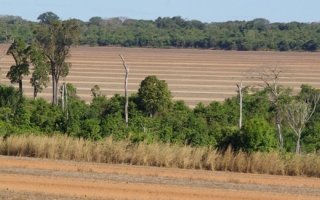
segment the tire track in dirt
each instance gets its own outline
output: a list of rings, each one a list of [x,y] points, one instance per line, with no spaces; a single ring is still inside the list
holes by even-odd
[[[47,197],[51,195],[56,196],[83,199],[195,199],[288,199],[320,199],[320,184],[319,179],[314,178],[279,176],[218,172],[209,171],[166,168],[119,165],[51,160],[0,156],[0,197],[9,191],[16,195],[32,197],[44,193]]]

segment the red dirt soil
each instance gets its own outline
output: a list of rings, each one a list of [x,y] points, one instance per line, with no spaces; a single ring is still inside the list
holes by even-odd
[[[320,199],[320,181],[318,178],[296,177],[235,173],[195,170],[121,165],[59,161],[53,160],[26,158],[10,157],[0,156],[0,191],[26,192],[30,195],[38,193],[44,193],[48,196],[53,195],[84,199],[185,199],[261,199],[265,200],[276,199]],[[208,185],[201,185],[202,181],[207,181]],[[209,185],[219,184],[220,186],[216,188]],[[108,178],[98,178],[104,176],[111,176]]]

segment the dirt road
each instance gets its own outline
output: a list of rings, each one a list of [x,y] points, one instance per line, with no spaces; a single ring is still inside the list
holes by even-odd
[[[276,199],[297,199],[301,200],[306,199],[320,199],[320,179],[316,178],[279,176],[206,171],[136,166],[91,163],[87,163],[68,161],[61,161],[27,158],[10,157],[0,156],[0,199],[102,199],[193,199],[261,199],[265,200]]]

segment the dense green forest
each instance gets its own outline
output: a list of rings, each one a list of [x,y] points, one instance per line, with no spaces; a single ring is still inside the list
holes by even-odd
[[[273,35],[273,43],[281,34],[284,40],[288,40],[288,49],[279,48],[280,41],[270,48],[280,50],[311,50],[302,42],[300,48],[292,48],[290,38],[300,35],[306,41],[317,35],[317,24],[302,24],[298,23],[282,24],[269,24],[264,18],[247,22],[233,22],[206,24],[196,21],[186,21],[179,17],[169,18],[159,18],[155,21],[119,20],[121,19],[103,20],[99,17],[91,18],[87,24],[74,19],[62,21],[53,13],[49,12],[39,15],[39,23],[25,21],[18,17],[2,16],[1,20],[2,32],[1,41],[10,41],[11,45],[6,53],[14,58],[15,62],[11,67],[7,75],[12,83],[19,83],[18,90],[11,86],[0,85],[0,134],[4,139],[13,134],[29,134],[50,135],[61,134],[93,140],[100,140],[111,135],[115,140],[128,139],[133,143],[144,141],[148,143],[158,142],[197,146],[207,146],[224,149],[231,145],[236,150],[242,149],[247,152],[258,151],[269,151],[273,149],[298,153],[319,151],[320,147],[320,90],[303,84],[299,93],[293,96],[291,88],[276,84],[281,71],[274,68],[263,68],[264,73],[257,76],[266,86],[259,90],[249,87],[243,88],[238,85],[238,95],[223,102],[212,101],[208,106],[200,102],[194,109],[190,109],[183,100],[173,101],[171,93],[165,80],[160,80],[155,76],[149,76],[142,80],[138,92],[127,97],[117,94],[109,99],[102,95],[98,85],[92,87],[92,101],[88,104],[77,96],[77,89],[70,84],[59,85],[60,78],[68,75],[71,63],[66,62],[71,46],[79,43],[86,44],[137,46],[159,46],[218,48],[217,44],[209,42],[210,46],[202,46],[197,42],[190,42],[189,37],[194,36],[194,41],[204,39],[206,34],[210,34],[220,41],[224,38],[231,41],[245,38],[252,33],[251,42],[257,41],[258,35]],[[26,99],[23,95],[22,78],[32,72],[30,83],[34,89],[34,99]],[[53,88],[53,97],[50,103],[42,98],[38,99],[37,94],[51,81]],[[175,33],[179,33],[174,36],[188,42],[178,43],[171,40]],[[132,36],[132,43],[121,43],[130,39],[118,40]],[[238,43],[233,41],[237,49],[250,50],[254,48],[239,48]],[[125,119],[127,102],[128,104],[128,124]],[[254,49],[269,49],[268,45]],[[234,49],[225,46],[221,49]],[[145,34],[131,35],[140,32]],[[103,44],[101,38],[106,38]],[[163,43],[165,37],[168,43]],[[96,31],[89,34],[91,29]],[[163,37],[157,38],[161,33]]]
[[[245,51],[250,50],[301,51],[317,51],[319,47],[320,23],[301,23],[297,22],[283,23],[271,23],[266,19],[260,18],[249,21],[235,21],[206,23],[196,20],[187,20],[177,16],[172,18],[166,17],[160,17],[154,20],[141,20],[121,18],[114,18],[104,19],[100,17],[93,17],[87,22],[75,19],[81,26],[80,45],[100,46],[117,45],[127,47],[145,47],[168,48],[200,48],[230,50],[241,50]],[[33,22],[25,20],[18,16],[0,16],[0,42],[3,43],[7,41],[11,38],[23,37],[29,44],[34,40],[33,30],[40,24],[37,22]]]
[[[212,101],[209,105],[205,105],[200,102],[194,109],[190,109],[182,100],[172,101],[170,96],[160,100],[156,96],[158,88],[152,88],[155,82],[151,81],[146,90],[155,95],[146,102],[146,92],[140,92],[144,87],[140,88],[138,94],[132,94],[129,98],[129,123],[126,127],[124,113],[125,97],[117,94],[108,100],[105,95],[101,95],[97,86],[92,90],[93,96],[91,103],[87,104],[77,96],[76,89],[71,84],[67,84],[68,94],[67,93],[68,103],[62,110],[62,99],[59,97],[59,105],[54,105],[41,98],[36,100],[24,98],[19,90],[12,87],[1,85],[0,90],[0,135],[8,136],[14,134],[36,133],[41,135],[66,134],[70,136],[99,140],[111,135],[116,140],[129,139],[134,143],[142,141],[153,142],[169,142],[175,144],[198,146],[211,146],[215,148],[226,148],[230,144],[236,149],[242,149],[246,151],[269,151],[273,149],[279,149],[279,140],[276,127],[275,110],[270,102],[267,89],[248,94],[248,89],[243,90],[243,124],[239,130],[239,96],[227,99],[223,102]],[[319,95],[319,91],[307,85],[303,85],[300,93],[294,96],[282,96],[280,101],[283,106],[280,117],[285,151],[294,152],[296,147],[297,135],[291,127],[286,117],[284,108],[290,109],[284,105],[294,106],[298,99],[311,100],[313,94]],[[300,152],[312,152],[320,150],[320,106],[317,102],[316,110],[308,122],[302,126]],[[299,104],[296,115],[302,114],[309,111],[309,107],[305,110],[300,110],[305,104]],[[154,115],[150,118],[150,110],[152,106]],[[150,81],[150,77],[144,80]],[[168,91],[167,87],[163,88]]]

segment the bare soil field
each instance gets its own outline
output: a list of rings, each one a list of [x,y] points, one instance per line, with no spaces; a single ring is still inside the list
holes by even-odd
[[[307,200],[320,199],[320,182],[318,178],[278,176],[254,174],[248,174],[195,170],[121,165],[89,163],[28,158],[0,156],[0,199],[20,200],[25,199],[175,199],[223,199],[227,200],[250,199],[255,200],[260,199],[264,200],[279,199],[279,200],[292,199]]]
[[[123,55],[130,69],[128,85],[128,89],[129,93],[136,93],[142,80],[147,76],[151,75],[155,75],[160,79],[166,80],[173,95],[173,100],[184,100],[189,107],[194,107],[200,102],[207,104],[214,100],[221,101],[229,97],[235,96],[237,88],[235,84],[243,80],[244,86],[255,85],[260,81],[250,79],[246,79],[245,75],[247,71],[251,70],[258,66],[278,65],[283,71],[283,78],[279,80],[281,85],[293,87],[295,92],[299,91],[300,84],[307,84],[320,89],[320,53],[304,52],[250,52],[185,49],[162,49],[140,48],[102,47],[91,47],[81,46],[72,48],[71,55],[69,61],[73,64],[70,73],[64,80],[68,83],[72,83],[77,89],[78,95],[87,102],[90,102],[92,98],[90,89],[95,85],[99,85],[103,94],[105,94],[110,97],[117,93],[124,95],[124,81],[125,71],[120,58],[119,54]],[[14,62],[11,56],[5,56],[0,62],[1,74],[1,83],[10,84],[9,80],[5,77],[10,67]],[[25,77],[23,84],[26,96],[31,97],[33,95],[31,86],[29,82],[30,77]],[[51,82],[48,87],[38,96],[50,100],[52,95]],[[0,44],[0,52],[8,49],[9,45]],[[61,77],[60,84],[64,81]]]

